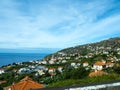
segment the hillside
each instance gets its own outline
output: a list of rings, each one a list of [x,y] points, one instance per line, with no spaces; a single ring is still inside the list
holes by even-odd
[[[94,43],[84,44],[86,45],[81,45],[77,46],[64,49],[57,52],[51,55],[46,56],[45,60],[47,57],[47,59],[52,57],[54,54],[54,57],[65,56],[69,56],[73,55],[74,56],[76,54],[84,55],[93,54],[107,54],[112,52],[113,53],[119,53],[120,47],[120,37],[115,37],[117,38],[112,38],[98,42]]]
[[[102,41],[95,43],[82,45],[69,48],[61,50],[60,52],[71,53],[82,53],[80,54],[84,53],[82,52],[86,50],[90,51],[91,52],[97,50],[97,48],[104,49],[102,48],[106,49],[104,48],[109,49],[111,46],[111,50],[115,50],[115,49],[120,47],[119,44],[120,46],[120,37],[116,37],[118,38],[111,38],[107,40]],[[82,50],[83,50],[83,51],[82,51]]]

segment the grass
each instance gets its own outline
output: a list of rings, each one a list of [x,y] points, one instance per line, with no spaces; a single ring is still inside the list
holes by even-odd
[[[64,80],[50,84],[49,83],[48,87],[58,87],[69,86],[81,84],[89,84],[96,83],[100,83],[104,82],[102,83],[111,81],[116,80],[120,80],[120,75],[116,74],[107,74],[109,75],[105,75],[89,78],[91,77],[87,77],[83,79],[77,79],[79,80],[72,79]]]

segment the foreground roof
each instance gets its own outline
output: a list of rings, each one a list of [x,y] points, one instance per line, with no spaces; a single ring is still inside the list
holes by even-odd
[[[30,78],[28,76],[23,79],[18,83],[12,85],[4,88],[4,90],[27,90],[39,88],[44,88],[44,85],[42,84],[38,84],[40,83],[35,82]]]

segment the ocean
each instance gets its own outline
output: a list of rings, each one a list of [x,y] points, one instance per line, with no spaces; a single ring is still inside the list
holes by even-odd
[[[41,60],[42,59],[47,55],[49,54],[34,53],[0,53],[0,66],[11,64],[15,62],[15,63],[20,62],[22,62],[34,60]]]

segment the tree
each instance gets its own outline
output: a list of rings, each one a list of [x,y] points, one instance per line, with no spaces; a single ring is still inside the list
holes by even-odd
[[[89,70],[87,70],[83,67],[80,67],[76,69],[66,70],[63,72],[64,79],[80,79],[85,77],[88,76],[89,72]]]
[[[1,84],[0,86],[0,90],[3,90],[3,88]]]
[[[115,73],[120,74],[120,66],[114,66],[113,69]]]
[[[87,70],[83,67],[80,67],[71,71],[71,78],[74,79],[80,79],[85,77],[88,76],[89,72],[89,70]]]

